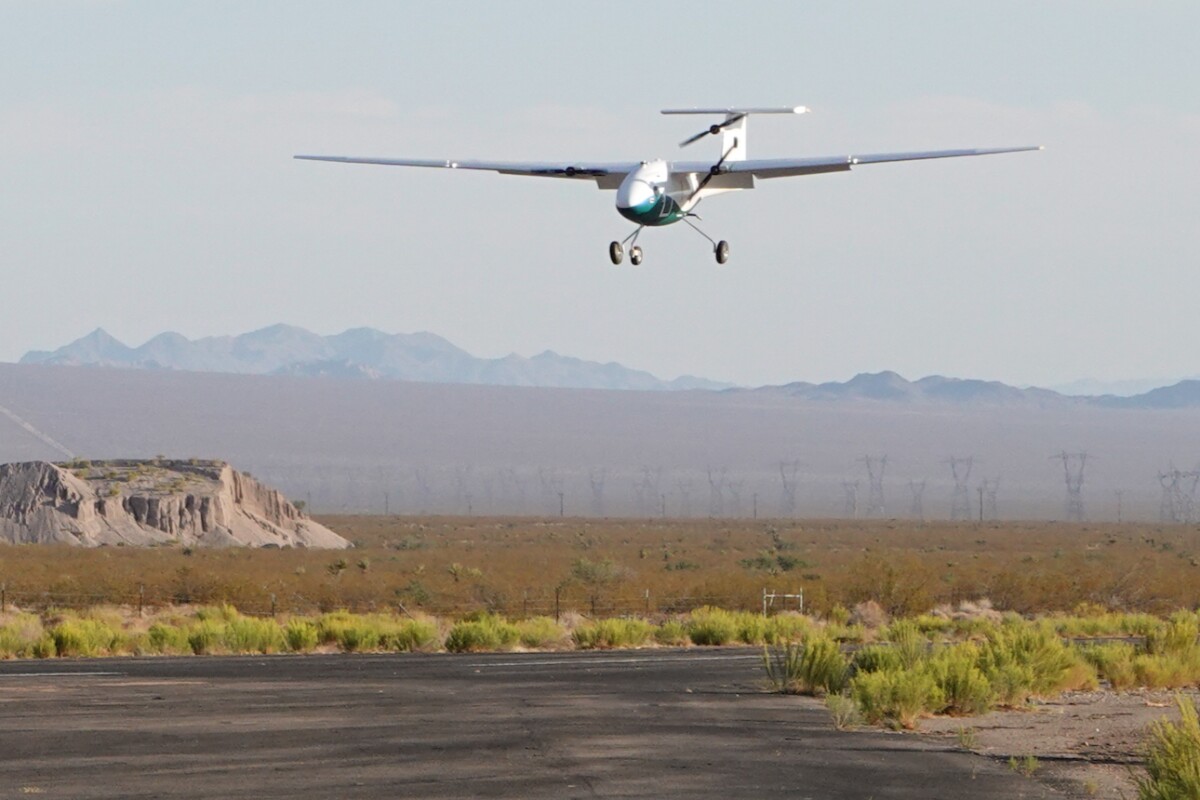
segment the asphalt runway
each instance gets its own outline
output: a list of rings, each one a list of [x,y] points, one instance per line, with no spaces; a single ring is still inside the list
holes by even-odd
[[[997,798],[1066,796],[1043,782],[929,738],[880,732],[838,732],[815,700],[764,693],[759,656],[752,648],[615,652],[460,655],[348,655],[158,658],[0,662],[0,797],[91,798],[585,798],[589,797],[654,798]]]

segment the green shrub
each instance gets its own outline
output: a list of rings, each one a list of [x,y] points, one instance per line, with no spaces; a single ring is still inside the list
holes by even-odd
[[[635,618],[621,619],[613,619],[602,620],[575,629],[572,634],[573,640],[580,649],[637,647],[646,644],[654,631],[654,627],[644,620]]]
[[[783,613],[767,618],[762,638],[764,643],[770,645],[779,644],[783,642],[802,639],[814,629],[813,621],[809,618],[796,613]]]
[[[1151,725],[1146,753],[1146,777],[1138,779],[1137,783],[1140,800],[1171,800],[1200,797],[1200,721],[1194,701],[1179,697],[1177,701],[1181,720],[1176,724],[1164,718]]]
[[[50,658],[56,656],[56,646],[54,638],[48,632],[44,634],[31,645],[30,650],[30,654],[39,659],[46,658]]]
[[[862,719],[854,699],[844,694],[828,694],[825,699],[827,709],[835,726],[839,730],[845,730],[856,726]]]
[[[814,635],[801,642],[789,642],[771,647],[764,646],[763,661],[768,679],[777,690],[785,693],[820,694],[835,694],[840,692],[846,684],[849,665],[838,644],[826,636]]]
[[[196,619],[203,622],[210,621],[221,623],[226,623],[237,619],[240,615],[236,608],[230,604],[223,603],[217,606],[210,606],[198,608],[195,613]]]
[[[686,626],[689,637],[694,644],[705,646],[717,646],[729,644],[737,638],[738,632],[738,627],[732,614],[724,610],[708,607],[703,607],[692,612]]]
[[[1152,655],[1172,655],[1186,658],[1197,652],[1198,647],[1197,638],[1200,632],[1195,615],[1189,612],[1177,612],[1164,624],[1159,625],[1146,635],[1146,652]]]
[[[1132,661],[1132,668],[1136,685],[1151,688],[1181,688],[1195,685],[1200,677],[1200,659],[1195,652],[1187,654],[1169,652],[1156,654],[1144,654],[1135,656]]]
[[[680,646],[688,644],[690,641],[686,628],[682,622],[675,620],[668,620],[664,622],[655,630],[654,635],[655,640],[658,644],[670,646]]]
[[[282,631],[285,644],[288,650],[292,652],[308,652],[314,650],[319,640],[317,625],[311,621],[302,619],[292,619],[284,626]]]
[[[543,616],[530,618],[516,623],[520,644],[524,647],[536,649],[553,647],[562,643],[566,637],[566,630],[552,618]]]
[[[857,672],[869,673],[874,672],[900,670],[902,666],[900,655],[893,647],[885,645],[868,645],[857,650],[854,654],[852,660],[853,669]]]
[[[517,627],[499,617],[483,614],[472,618],[461,620],[452,627],[445,643],[446,649],[452,652],[471,652],[510,649],[519,641],[519,632]]]
[[[225,626],[223,622],[219,622],[214,619],[200,619],[188,628],[187,633],[188,644],[194,654],[199,655],[211,654],[217,651],[220,644],[223,640],[223,635]]]
[[[180,655],[191,651],[187,631],[178,626],[161,623],[154,623],[148,631],[148,647],[151,652],[170,655]]]
[[[438,641],[438,630],[436,624],[431,621],[422,619],[412,619],[408,620],[395,620],[384,626],[384,631],[380,638],[380,645],[383,649],[406,652],[411,652],[427,650],[435,646]]]
[[[223,633],[223,640],[226,650],[235,653],[272,653],[281,650],[284,644],[282,631],[278,623],[273,619],[262,619],[238,616],[226,623]]]
[[[54,641],[56,654],[61,657],[92,657],[110,653],[118,636],[106,623],[95,620],[81,619],[68,619],[53,627],[50,633]]]
[[[1083,645],[1078,648],[1081,657],[1095,668],[1100,678],[1107,681],[1114,690],[1120,691],[1136,685],[1137,679],[1133,667],[1133,660],[1135,656],[1135,648],[1130,644],[1122,642],[1110,642]]]
[[[380,627],[369,620],[357,618],[340,627],[337,643],[344,652],[358,652],[378,649],[382,639]]]
[[[979,666],[995,690],[997,701],[1004,705],[1021,705],[1032,695],[1044,695],[1061,690],[1071,683],[1079,656],[1068,648],[1056,634],[1052,625],[1034,625],[1021,621],[1007,621],[990,633],[980,650]]]
[[[907,668],[913,668],[926,657],[929,649],[929,642],[915,622],[908,620],[897,620],[888,627],[885,638],[891,643],[902,665]]]
[[[851,682],[851,693],[864,717],[870,723],[886,722],[904,728],[915,728],[916,720],[923,714],[944,707],[944,700],[933,676],[925,669],[902,669],[858,674]]]
[[[946,648],[935,654],[929,661],[929,669],[943,697],[944,706],[940,711],[953,715],[973,715],[985,713],[991,706],[993,698],[992,686],[978,666],[979,650],[972,644],[967,643]]]

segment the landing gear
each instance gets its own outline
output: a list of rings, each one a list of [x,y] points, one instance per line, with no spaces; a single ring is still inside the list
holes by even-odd
[[[614,265],[619,265],[622,263],[624,256],[624,251],[621,243],[614,241],[609,244],[609,255],[611,260]],[[639,253],[639,261],[640,259],[640,251]]]
[[[630,251],[630,255],[631,265],[638,266],[643,262],[643,254],[640,246],[634,245]]]
[[[726,240],[715,241],[705,233],[688,218],[684,217],[683,221],[712,244],[715,257],[718,264],[723,265],[728,261],[729,255],[729,244]]]
[[[722,240],[716,244],[714,252],[717,263],[723,265],[727,262],[729,255],[729,245],[727,241]]]

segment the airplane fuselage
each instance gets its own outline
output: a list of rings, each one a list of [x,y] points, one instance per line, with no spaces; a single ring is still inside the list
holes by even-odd
[[[655,160],[642,163],[625,177],[617,190],[615,204],[620,215],[639,225],[650,226],[661,226],[678,222],[686,216],[689,209],[689,197],[694,191],[694,186],[687,186],[671,175],[665,160]]]

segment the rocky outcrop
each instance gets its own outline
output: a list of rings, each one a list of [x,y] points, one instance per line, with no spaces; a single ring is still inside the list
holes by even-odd
[[[303,547],[341,549],[351,546],[345,539],[307,517],[278,492],[222,462],[154,460],[53,463],[31,462],[0,465],[0,543],[58,543],[85,546],[119,545],[252,546]]]

